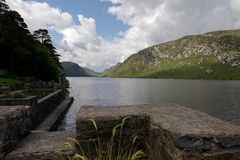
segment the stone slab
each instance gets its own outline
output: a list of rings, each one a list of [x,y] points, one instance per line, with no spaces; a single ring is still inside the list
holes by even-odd
[[[174,159],[183,160],[211,160],[220,159],[223,157],[233,160],[240,160],[240,127],[211,116],[207,114],[174,104],[164,104],[162,105],[140,105],[107,107],[105,106],[85,106],[81,107],[76,120],[77,132],[77,139],[80,140],[90,138],[91,140],[94,127],[90,132],[89,123],[89,119],[94,119],[101,128],[105,128],[106,134],[107,136],[109,133],[109,127],[111,130],[116,123],[108,124],[111,122],[116,122],[127,116],[140,117],[145,116],[149,117],[149,141],[152,146],[153,152],[153,159],[156,160],[162,159],[163,160],[176,160]],[[129,128],[136,126],[132,124]],[[143,125],[147,127],[147,124]]]
[[[64,157],[69,154],[71,154],[71,149],[69,148],[63,147],[64,142],[66,142],[68,137],[69,138],[75,138],[75,133],[73,132],[69,132],[62,131],[58,132],[33,132],[23,140],[19,144],[16,149],[9,154],[5,157],[5,160],[47,160],[60,159],[59,157],[60,155]]]

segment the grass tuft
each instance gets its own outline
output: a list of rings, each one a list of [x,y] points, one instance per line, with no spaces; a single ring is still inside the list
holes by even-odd
[[[97,137],[96,135],[95,147],[95,151],[91,151],[91,153],[88,153],[76,139],[72,138],[68,138],[68,142],[63,143],[65,147],[70,147],[73,153],[74,154],[68,155],[67,154],[67,158],[61,155],[56,159],[61,160],[66,160],[64,159],[71,160],[150,160],[151,153],[151,149],[150,145],[146,142],[142,142],[137,135],[134,136],[131,141],[127,140],[123,140],[123,132],[125,123],[130,119],[130,117],[126,117],[122,119],[121,123],[120,123],[113,127],[111,136],[110,137],[109,142],[107,142],[107,146],[105,148],[105,143],[101,143],[101,142],[97,125],[96,121],[94,119],[90,119],[91,124],[92,124],[96,131]],[[92,154],[96,153],[96,155]],[[125,137],[128,138],[130,137]]]

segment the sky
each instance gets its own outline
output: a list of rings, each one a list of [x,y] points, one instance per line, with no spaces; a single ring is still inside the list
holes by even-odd
[[[176,39],[186,35],[199,34],[211,31],[219,30],[234,29],[240,28],[240,0],[5,0],[11,9],[18,11],[24,19],[31,32],[40,28],[44,28],[48,29],[51,35],[58,52],[61,56],[61,61],[71,61],[77,63],[83,67],[87,67],[99,72],[116,64],[123,61],[131,55],[144,48],[167,41]]]

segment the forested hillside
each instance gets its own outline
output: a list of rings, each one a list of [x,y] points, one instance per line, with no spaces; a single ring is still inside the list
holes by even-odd
[[[51,38],[47,29],[40,29],[31,33],[28,28],[24,20],[18,12],[11,10],[5,2],[5,0],[0,0],[0,78],[19,77],[29,77],[46,81],[57,80],[59,69],[61,66],[59,62],[59,56],[56,52],[56,48],[53,46]]]
[[[99,73],[96,72],[88,68],[86,68],[82,67],[75,63],[71,62],[61,62],[61,64],[63,68],[63,73],[68,77],[95,77],[99,76]]]

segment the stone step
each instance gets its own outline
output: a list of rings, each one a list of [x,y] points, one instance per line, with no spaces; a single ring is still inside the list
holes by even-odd
[[[48,115],[46,119],[34,130],[39,131],[51,131],[56,130],[59,124],[64,117],[66,113],[69,109],[70,108],[72,103],[73,103],[73,97],[68,97],[64,99],[52,113]]]
[[[45,160],[60,159],[60,156],[66,157],[67,155],[71,154],[71,149],[69,148],[63,147],[64,142],[66,142],[68,137],[69,138],[75,138],[75,132],[68,132],[64,131],[54,132],[48,132],[33,131],[31,134],[21,141],[17,146],[15,150],[14,150],[6,156],[4,160]]]

